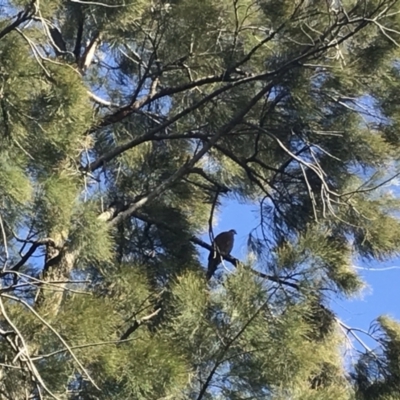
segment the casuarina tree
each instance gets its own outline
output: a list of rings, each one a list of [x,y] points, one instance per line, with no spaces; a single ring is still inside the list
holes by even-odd
[[[170,0],[2,0],[0,4],[0,399],[147,399],[282,399],[387,400],[400,398],[400,324],[386,316],[378,316],[369,335],[376,347],[369,348],[359,332],[344,324],[330,308],[332,299],[356,295],[364,283],[352,265],[353,258],[381,260],[395,256],[400,250],[399,200],[389,187],[399,173],[400,127],[400,0]],[[231,200],[259,205],[258,226],[248,236],[248,257],[238,260],[228,253],[214,254],[220,264],[207,274],[207,252],[214,252],[215,222],[222,205]]]

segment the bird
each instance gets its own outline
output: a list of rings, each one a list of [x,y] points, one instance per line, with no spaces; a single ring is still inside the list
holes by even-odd
[[[222,261],[222,256],[226,256],[230,254],[234,244],[234,235],[238,233],[234,229],[230,229],[232,230],[221,232],[215,237],[212,245],[212,249],[209,254],[208,261],[207,280],[211,279],[221,261]]]

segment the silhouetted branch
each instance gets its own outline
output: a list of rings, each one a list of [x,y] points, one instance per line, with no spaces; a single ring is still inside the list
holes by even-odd
[[[37,7],[36,0],[32,0],[30,4],[26,7],[25,11],[20,11],[22,12],[18,13],[15,21],[5,28],[0,32],[0,39],[2,38],[10,32],[15,29],[23,23],[27,21],[36,13],[37,9]]]
[[[117,214],[109,223],[111,225],[115,225],[129,216],[149,202],[156,198],[168,189],[191,170],[196,164],[212,147],[222,136],[228,134],[236,125],[240,123],[245,116],[253,107],[266,93],[270,91],[273,86],[272,81],[262,89],[226,124],[221,127],[215,135],[205,142],[199,152],[193,155],[193,157],[184,164],[173,174],[152,191],[131,205],[125,210]]]
[[[299,290],[300,286],[294,283],[287,281],[275,276],[267,274],[251,269],[251,272],[255,275],[261,278],[269,280],[273,282],[288,286],[294,289]],[[132,215],[136,218],[145,222],[153,224],[167,230],[174,231],[169,225],[153,219],[139,212],[136,212]],[[194,236],[192,236],[189,240],[193,243],[209,251],[213,251],[213,247],[209,244]],[[240,261],[230,255],[225,255],[221,254],[222,258],[230,263],[235,267],[239,266]]]

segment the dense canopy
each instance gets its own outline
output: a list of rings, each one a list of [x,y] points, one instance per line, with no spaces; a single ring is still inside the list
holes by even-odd
[[[0,0],[0,399],[142,400],[191,399],[393,400],[400,398],[400,324],[386,316],[377,316],[373,331],[361,333],[344,324],[330,309],[331,299],[356,295],[364,284],[353,265],[354,258],[382,260],[396,256],[400,249],[400,202],[389,186],[399,174],[400,138],[400,0],[153,0]],[[248,235],[248,258],[237,260],[228,254],[213,276],[206,277],[206,262],[202,252],[211,250],[215,224],[222,206],[232,200],[259,206],[258,226]],[[370,349],[361,337],[368,334],[377,347]]]

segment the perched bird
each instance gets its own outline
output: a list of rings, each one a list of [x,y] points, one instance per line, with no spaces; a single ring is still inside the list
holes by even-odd
[[[222,256],[229,255],[233,247],[234,243],[234,235],[238,233],[233,229],[228,231],[222,232],[216,236],[212,245],[213,250],[211,250],[209,255],[208,262],[207,281],[211,278],[215,272],[218,266],[222,261]]]

